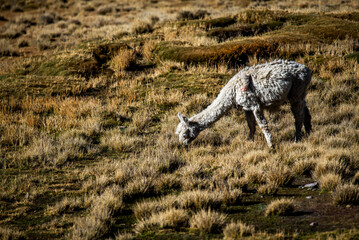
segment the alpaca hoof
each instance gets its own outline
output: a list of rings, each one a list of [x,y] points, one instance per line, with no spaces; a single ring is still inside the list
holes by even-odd
[[[275,148],[273,144],[268,144],[268,146],[270,149],[274,149]]]

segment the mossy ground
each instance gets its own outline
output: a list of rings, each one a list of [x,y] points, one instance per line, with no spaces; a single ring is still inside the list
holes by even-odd
[[[248,171],[255,169],[259,172],[258,182],[245,182],[240,188],[243,192],[235,203],[223,202],[217,211],[227,214],[227,221],[238,220],[255,227],[255,238],[343,238],[358,237],[359,205],[338,206],[333,203],[331,192],[303,189],[298,187],[317,180],[316,176],[328,171],[334,171],[341,176],[344,182],[350,181],[359,169],[358,66],[359,17],[356,11],[336,13],[312,11],[243,10],[224,16],[216,16],[198,20],[172,21],[155,25],[152,32],[139,35],[120,32],[109,39],[83,37],[67,49],[55,49],[51,42],[46,50],[37,52],[28,47],[29,55],[1,57],[0,82],[0,237],[6,229],[15,229],[24,239],[60,239],[71,237],[80,219],[86,219],[95,208],[91,200],[111,187],[124,199],[122,210],[110,212],[110,217],[103,222],[102,229],[108,229],[97,238],[113,238],[126,232],[133,233],[136,239],[218,239],[223,237],[223,233],[209,234],[187,226],[179,229],[158,228],[135,234],[138,222],[132,210],[137,202],[171,195],[178,196],[181,192],[198,189],[225,192],[221,183],[239,185],[239,179],[250,179]],[[179,111],[189,115],[199,112],[210,103],[229,79],[242,67],[276,58],[286,58],[306,64],[314,73],[308,96],[308,105],[312,113],[314,132],[300,143],[293,143],[294,125],[289,107],[285,106],[277,113],[267,115],[277,147],[272,151],[267,149],[263,136],[257,132],[254,143],[247,140],[248,131],[243,114],[237,110],[232,111],[210,129],[204,131],[188,149],[179,145],[174,132],[178,122],[176,116]],[[266,181],[259,177],[268,173],[271,163],[289,168],[294,180],[289,186],[279,186],[274,196],[259,195],[257,188]],[[294,198],[296,211],[288,216],[265,216],[264,212],[268,203],[277,198]],[[115,75],[108,62],[123,49],[132,49],[136,56],[136,65]],[[55,208],[66,197],[73,200],[75,208]],[[152,60],[145,59],[144,45],[153,43]],[[112,13],[131,14],[132,9],[121,7],[111,9]],[[35,11],[42,6],[25,3],[23,11]],[[4,9],[5,18],[11,18],[13,12]],[[187,209],[192,216],[196,211]],[[184,33],[192,34],[188,39]]]

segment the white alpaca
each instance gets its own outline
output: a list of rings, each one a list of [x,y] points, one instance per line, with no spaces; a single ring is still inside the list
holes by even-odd
[[[276,109],[287,100],[290,102],[293,115],[294,114],[296,131],[295,136],[295,141],[299,141],[302,135],[301,130],[304,123],[306,133],[309,134],[311,130],[311,118],[305,99],[308,85],[311,80],[311,74],[309,69],[305,66],[294,61],[280,60],[245,68],[239,72],[223,87],[215,100],[204,110],[189,119],[178,112],[178,116],[180,120],[176,132],[179,136],[179,141],[186,145],[195,139],[201,131],[207,128],[221,117],[232,108],[240,106],[244,109],[247,123],[250,130],[249,137],[253,141],[255,130],[255,121],[257,122],[265,137],[269,148],[273,147],[270,133],[268,129],[268,125],[263,113],[263,109]]]

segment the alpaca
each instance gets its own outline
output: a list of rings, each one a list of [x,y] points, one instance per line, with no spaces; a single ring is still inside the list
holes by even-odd
[[[177,127],[176,134],[179,135],[179,141],[185,145],[187,145],[197,137],[199,133],[210,126],[220,118],[232,108],[240,106],[243,108],[249,129],[249,139],[253,141],[255,132],[255,122],[257,122],[265,137],[269,148],[273,147],[272,138],[268,128],[268,125],[263,113],[264,108],[270,111],[277,109],[288,100],[291,105],[291,109],[295,120],[295,141],[299,141],[303,135],[301,131],[303,124],[308,135],[311,131],[311,116],[307,107],[305,99],[308,86],[311,80],[311,74],[309,69],[305,66],[293,61],[281,60],[277,60],[272,62],[245,68],[232,77],[227,84],[223,87],[215,100],[205,109],[189,119],[178,112],[180,122]]]

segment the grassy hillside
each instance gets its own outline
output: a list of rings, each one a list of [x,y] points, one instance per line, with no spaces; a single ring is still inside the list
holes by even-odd
[[[0,235],[2,239],[240,239],[268,239],[297,238],[301,239],[358,238],[359,202],[359,4],[354,1],[230,1],[102,1],[64,1],[46,0],[42,1],[4,1],[0,3],[0,153]],[[257,130],[254,141],[247,140],[249,132],[242,109],[233,109],[187,147],[181,146],[174,132],[178,123],[177,112],[191,116],[208,106],[228,80],[243,67],[270,61],[278,58],[294,60],[309,67],[313,74],[307,97],[307,104],[312,115],[313,133],[294,144],[294,121],[289,105],[283,105],[278,112],[266,114],[276,149],[268,149],[263,135]],[[312,187],[302,187],[313,182],[319,183]]]

